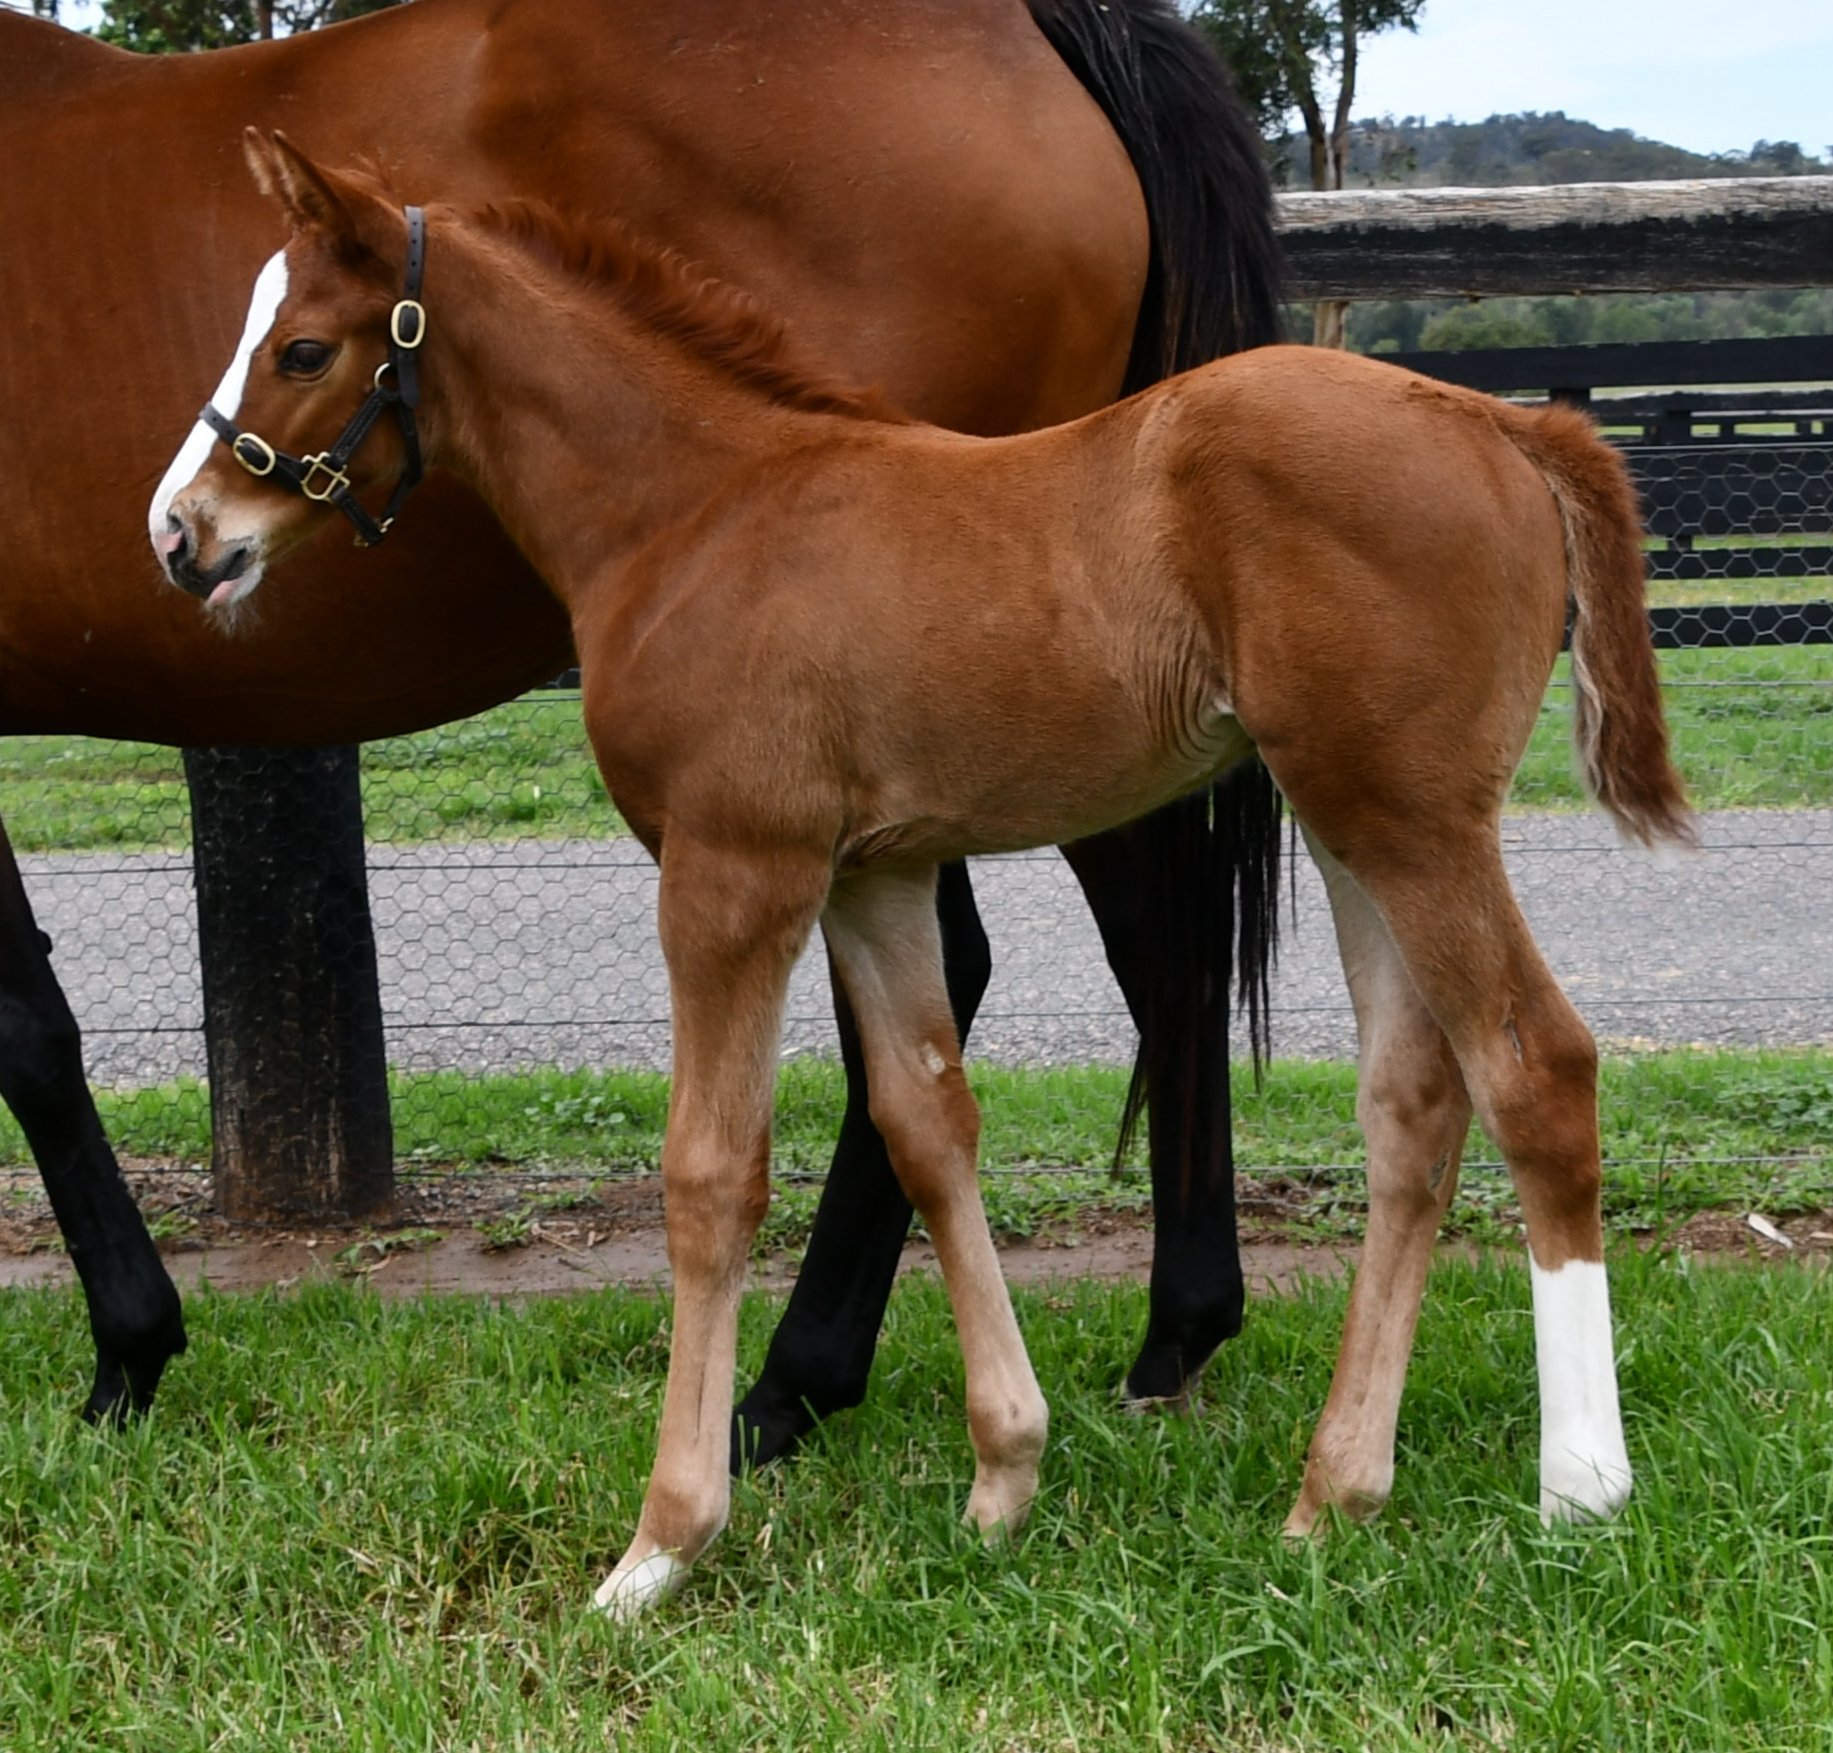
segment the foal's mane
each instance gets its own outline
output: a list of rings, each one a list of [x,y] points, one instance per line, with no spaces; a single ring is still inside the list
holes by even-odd
[[[473,210],[470,217],[517,248],[591,286],[610,291],[632,317],[773,402],[804,410],[878,421],[904,422],[908,419],[877,391],[830,377],[798,355],[784,323],[747,292],[706,273],[677,250],[651,240],[619,220],[565,214],[540,200],[508,199]]]

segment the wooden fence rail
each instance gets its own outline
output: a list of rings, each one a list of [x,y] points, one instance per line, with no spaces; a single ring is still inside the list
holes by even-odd
[[[1833,285],[1833,176],[1578,184],[1541,187],[1385,189],[1282,194],[1277,207],[1295,298],[1352,300],[1744,289]]]

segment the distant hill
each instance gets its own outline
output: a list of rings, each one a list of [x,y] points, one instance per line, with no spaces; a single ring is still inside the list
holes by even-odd
[[[1757,141],[1747,153],[1704,155],[1641,137],[1626,129],[1607,129],[1557,112],[1494,116],[1477,123],[1431,122],[1422,117],[1368,119],[1355,124],[1350,163],[1351,177],[1357,185],[1494,186],[1514,184],[1652,180],[1759,175],[1828,174],[1833,164],[1815,157],[1794,142]]]
[[[1703,155],[1555,113],[1495,116],[1478,123],[1429,122],[1422,117],[1386,118],[1355,124],[1349,178],[1355,186],[1481,186],[1831,173],[1833,166],[1790,142],[1757,142],[1747,154]],[[1758,292],[1364,303],[1350,307],[1348,344],[1359,352],[1403,350],[1833,333],[1833,288]],[[1275,162],[1290,145],[1274,145]]]

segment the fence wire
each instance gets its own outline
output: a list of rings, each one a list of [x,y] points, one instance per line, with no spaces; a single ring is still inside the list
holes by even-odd
[[[1826,1151],[1833,1124],[1821,1050],[1833,1041],[1833,393],[1788,391],[1599,400],[1594,409],[1632,460],[1648,509],[1651,595],[1678,761],[1706,817],[1699,857],[1658,859],[1623,849],[1580,794],[1570,752],[1570,693],[1562,660],[1517,784],[1504,835],[1509,868],[1546,955],[1617,1068],[1605,1085],[1607,1141],[1614,1163],[1735,1162],[1759,1172]],[[400,1157],[422,1174],[491,1172],[523,1183],[652,1164],[668,1055],[667,990],[654,930],[655,870],[622,830],[585,749],[576,693],[553,689],[430,733],[369,745],[362,760],[371,888]],[[130,1159],[183,1164],[208,1158],[208,1114],[184,769],[176,751],[72,738],[18,738],[3,751],[7,819],[117,1143]],[[1060,858],[1048,851],[976,862],[973,883],[993,947],[994,977],[969,1045],[989,1087],[989,1170],[1097,1169],[1105,1159],[1135,1037],[1078,890]],[[1244,1168],[1314,1180],[1352,1171],[1362,1158],[1353,1116],[1354,1031],[1320,883],[1299,852],[1273,997],[1274,1065],[1261,1091],[1238,1073]],[[787,1014],[784,1164],[791,1174],[818,1175],[836,1109],[831,1005],[818,944],[795,971]],[[1697,1145],[1703,1101],[1734,1114]],[[17,1131],[0,1127],[0,1160],[28,1161]]]

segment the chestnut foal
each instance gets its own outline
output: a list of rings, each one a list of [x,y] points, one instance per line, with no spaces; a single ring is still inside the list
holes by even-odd
[[[736,1315],[750,1244],[765,1207],[780,1020],[789,968],[819,923],[859,1022],[875,1121],[935,1242],[959,1325],[977,1470],[967,1514],[987,1534],[1019,1524],[1035,1491],[1047,1421],[975,1190],[977,1123],[943,986],[932,895],[938,861],[1076,839],[1188,793],[1258,748],[1294,809],[1325,874],[1358,1019],[1372,1212],[1336,1374],[1288,1529],[1309,1530],[1327,1505],[1367,1514],[1389,1494],[1398,1403],[1436,1226],[1451,1194],[1472,1107],[1507,1159],[1528,1223],[1542,1403],[1541,1506],[1547,1516],[1610,1514],[1629,1493],[1603,1268],[1593,1040],[1546,968],[1512,896],[1500,856],[1498,817],[1557,655],[1571,595],[1578,752],[1600,802],[1638,839],[1689,837],[1647,637],[1636,506],[1619,461],[1570,410],[1525,411],[1339,353],[1272,347],[1190,373],[1080,422],[1012,439],[975,440],[902,420],[867,396],[805,374],[752,303],[617,229],[576,226],[540,208],[400,210],[382,190],[250,133],[250,163],[291,221],[291,241],[264,271],[207,456],[178,465],[156,549],[184,548],[215,609],[234,604],[338,506],[397,499],[424,451],[487,501],[572,617],[591,742],[619,809],[661,865],[659,920],[674,1008],[674,1081],[663,1167],[676,1316],[657,1458],[634,1539],[597,1598],[621,1615],[668,1594],[724,1524]],[[381,386],[376,435],[313,457],[372,390]]]

